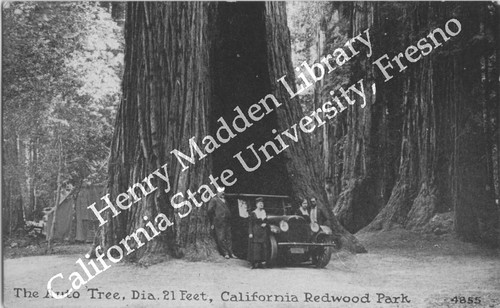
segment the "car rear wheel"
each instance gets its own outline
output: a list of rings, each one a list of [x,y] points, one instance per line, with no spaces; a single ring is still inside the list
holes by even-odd
[[[266,266],[269,267],[274,267],[276,264],[278,253],[278,247],[277,242],[275,237],[272,233],[271,235],[269,235],[268,251],[267,255],[268,257],[266,262]]]
[[[318,268],[323,268],[327,266],[331,258],[332,252],[332,247],[330,246],[323,246],[321,247],[316,247],[313,252],[312,257],[312,261],[314,265]],[[327,236],[319,236],[317,240],[318,243],[331,243],[331,242]]]

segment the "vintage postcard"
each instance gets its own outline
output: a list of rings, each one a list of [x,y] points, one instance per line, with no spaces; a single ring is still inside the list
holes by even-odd
[[[457,307],[500,307],[500,2],[418,1],[395,2],[335,1],[263,2],[223,1],[84,2],[2,1],[2,302],[5,307]]]

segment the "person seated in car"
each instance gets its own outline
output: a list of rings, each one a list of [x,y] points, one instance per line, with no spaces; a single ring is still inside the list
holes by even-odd
[[[295,215],[301,216],[309,223],[311,222],[310,217],[308,209],[308,201],[305,197],[302,201],[301,205],[297,210],[295,213]]]
[[[264,203],[262,197],[258,197],[256,200],[256,209],[250,213],[249,218],[249,235],[248,260],[251,264],[252,269],[259,267],[264,267],[267,255],[268,247],[268,232],[267,215],[264,209]]]

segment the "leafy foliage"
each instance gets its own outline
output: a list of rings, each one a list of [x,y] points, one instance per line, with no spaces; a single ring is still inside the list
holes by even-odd
[[[57,164],[59,155],[63,157],[62,183],[66,186],[75,186],[85,182],[100,182],[104,180],[116,107],[121,97],[120,83],[123,66],[123,55],[122,30],[107,11],[96,3],[77,2],[4,2],[3,7],[3,90],[3,115],[4,149],[11,147],[16,154],[4,160],[4,180],[15,178],[23,185],[31,182],[23,196],[23,203],[30,203],[29,194],[35,193],[42,200],[38,207],[52,205],[58,170]],[[59,153],[58,141],[62,143],[63,153]]]

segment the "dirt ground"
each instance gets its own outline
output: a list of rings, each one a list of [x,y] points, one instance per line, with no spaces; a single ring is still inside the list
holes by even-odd
[[[326,269],[318,269],[305,265],[284,268],[262,269],[250,269],[246,261],[221,259],[216,262],[191,262],[176,260],[161,263],[146,268],[120,262],[99,275],[73,294],[74,298],[68,298],[60,300],[45,298],[47,281],[53,276],[62,272],[65,278],[55,284],[55,288],[62,291],[70,287],[69,276],[73,271],[82,270],[74,263],[89,247],[81,245],[80,253],[61,255],[18,257],[11,253],[12,258],[4,260],[4,307],[251,307],[500,307],[500,254],[498,250],[487,249],[471,244],[459,242],[448,235],[440,236],[425,236],[400,230],[388,232],[357,235],[369,252],[365,254],[354,255],[342,251],[334,255]],[[38,298],[28,298],[34,291],[40,293]],[[117,299],[106,299],[106,292],[110,292],[109,297],[116,296]]]

